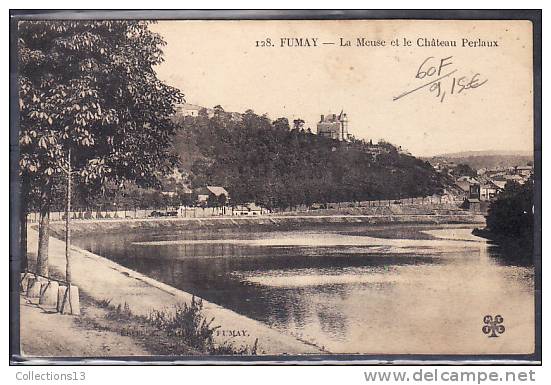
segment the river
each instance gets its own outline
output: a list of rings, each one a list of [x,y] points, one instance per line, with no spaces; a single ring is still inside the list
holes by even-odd
[[[531,266],[518,263],[510,251],[488,244],[485,240],[471,235],[472,228],[467,225],[369,225],[332,224],[279,229],[261,227],[192,231],[132,231],[128,233],[78,236],[74,241],[76,245],[168,284],[199,296],[317,345],[332,353],[433,353],[444,354],[531,353],[534,345],[534,272]],[[483,316],[500,314],[506,331],[497,338],[491,338],[482,332]]]

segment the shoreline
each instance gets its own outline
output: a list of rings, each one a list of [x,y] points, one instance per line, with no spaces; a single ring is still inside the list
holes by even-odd
[[[72,220],[71,225],[72,234],[77,235],[93,231],[100,233],[113,233],[127,231],[135,229],[150,230],[170,229],[175,230],[214,229],[248,227],[252,226],[257,227],[277,228],[307,225],[332,224],[407,224],[405,223],[434,225],[445,224],[485,224],[485,218],[482,214],[462,213],[458,214],[412,214],[376,215],[271,215],[252,217],[215,217],[193,218],[157,218],[135,219],[102,219]],[[65,226],[64,222],[54,222],[49,224],[53,235],[60,236],[64,233]]]

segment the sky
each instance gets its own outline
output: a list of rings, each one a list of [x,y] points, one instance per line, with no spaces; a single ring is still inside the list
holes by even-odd
[[[163,36],[167,44],[164,48],[165,62],[156,68],[159,78],[183,91],[188,103],[211,107],[219,104],[227,111],[242,112],[250,108],[259,114],[267,113],[270,118],[287,117],[290,121],[301,117],[314,132],[321,114],[346,112],[349,118],[349,132],[357,138],[377,141],[382,138],[419,156],[426,156],[464,151],[512,151],[531,152],[533,147],[532,59],[531,24],[525,21],[364,21],[336,21],[161,21],[149,27]],[[430,46],[433,38],[443,44],[455,42],[456,46]],[[478,46],[480,42],[496,42],[498,46]],[[273,46],[261,47],[266,38],[270,38]],[[303,46],[288,46],[300,39]],[[356,44],[362,38],[365,46]],[[396,39],[398,46],[390,45]]]

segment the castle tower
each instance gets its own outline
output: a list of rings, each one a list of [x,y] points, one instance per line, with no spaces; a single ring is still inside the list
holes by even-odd
[[[349,121],[346,113],[343,113],[343,111],[341,111],[339,118],[341,125],[341,131],[340,140],[343,141],[347,141],[348,139],[348,131]]]
[[[343,141],[349,141],[349,136],[348,131],[349,121],[347,115],[341,110],[340,114],[335,114],[321,115],[320,121],[317,125],[317,131],[318,135],[322,136],[336,140]]]

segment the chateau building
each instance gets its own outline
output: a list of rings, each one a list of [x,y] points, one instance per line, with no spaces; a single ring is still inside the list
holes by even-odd
[[[349,141],[348,125],[349,123],[346,113],[341,110],[340,114],[321,115],[320,121],[317,124],[317,133],[318,135],[341,141]]]

